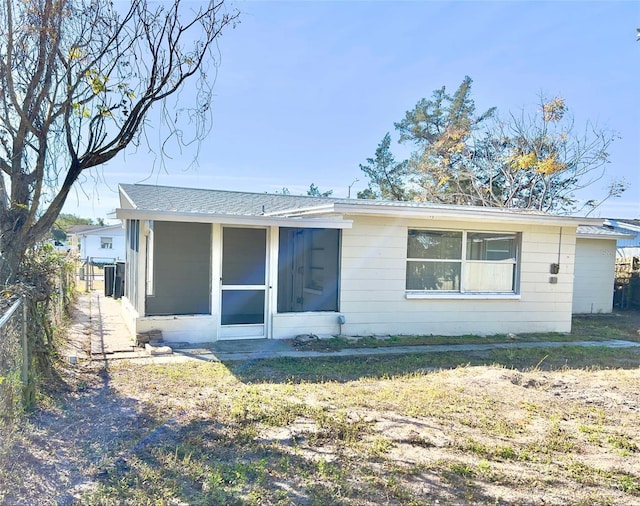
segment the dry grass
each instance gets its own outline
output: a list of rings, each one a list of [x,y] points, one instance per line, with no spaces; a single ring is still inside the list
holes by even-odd
[[[222,364],[195,362],[161,365],[122,364],[106,369],[89,364],[63,370],[69,387],[46,409],[36,414],[0,456],[0,486],[7,504],[283,504],[407,505],[432,504],[640,504],[640,351],[573,347],[557,349],[495,351],[477,355],[443,354],[347,359],[268,360]]]

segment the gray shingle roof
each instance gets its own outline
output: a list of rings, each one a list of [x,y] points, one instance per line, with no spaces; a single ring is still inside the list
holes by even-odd
[[[296,208],[308,208],[338,202],[351,200],[316,197],[244,192],[202,189],[182,188],[132,184],[120,184],[121,188],[129,198],[137,209],[143,209],[153,211],[170,211],[190,213],[224,214],[249,216],[266,214]]]
[[[96,225],[73,225],[69,227],[68,226],[67,233],[70,234],[76,234],[90,230],[93,230],[100,227]]]
[[[318,207],[335,204],[363,205],[381,207],[459,210],[469,211],[481,209],[485,212],[547,216],[545,213],[529,210],[522,210],[428,203],[354,199],[242,192],[233,191],[170,187],[136,184],[121,184],[120,187],[133,204],[136,209],[152,211],[166,211],[190,213],[220,214],[246,216],[277,215],[285,212]]]

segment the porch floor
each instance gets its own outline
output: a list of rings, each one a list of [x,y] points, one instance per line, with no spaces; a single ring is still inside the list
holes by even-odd
[[[289,341],[269,339],[242,339],[240,340],[225,340],[209,343],[190,344],[186,343],[177,346],[171,345],[173,349],[174,355],[191,357],[203,360],[241,360],[267,358],[278,356],[286,356],[296,349],[291,346]]]

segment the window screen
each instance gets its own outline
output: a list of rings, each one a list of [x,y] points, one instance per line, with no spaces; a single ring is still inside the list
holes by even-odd
[[[281,228],[279,238],[278,273],[278,312],[329,311],[338,311],[339,250],[340,231],[333,229],[315,229]]]

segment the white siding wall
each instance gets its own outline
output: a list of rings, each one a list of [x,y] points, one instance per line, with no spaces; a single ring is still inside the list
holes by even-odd
[[[575,228],[554,226],[469,223],[442,220],[438,221],[349,216],[354,221],[353,228],[342,230],[342,245],[339,313],[301,313],[277,314],[275,293],[271,294],[267,320],[272,338],[290,338],[302,333],[360,335],[398,334],[443,335],[550,332],[570,332],[574,273]],[[499,299],[486,297],[460,296],[407,299],[405,289],[407,234],[409,228],[479,231],[495,231],[518,232],[522,234],[519,295]],[[138,332],[160,328],[166,340],[200,342],[218,340],[220,225],[213,225],[212,314],[195,316],[138,318],[134,329]],[[271,268],[271,286],[277,287],[275,248],[277,244],[272,233],[270,260]],[[561,264],[556,284],[550,283],[550,264],[557,262]],[[338,323],[338,315],[344,315],[346,321],[341,327]],[[130,325],[137,315],[129,314]]]
[[[301,334],[313,334],[322,337],[330,337],[340,333],[340,327],[338,321],[338,313],[328,312],[323,313],[310,312],[306,313],[297,313],[275,314],[272,317],[272,338],[277,339],[281,339],[292,338]]]
[[[578,238],[576,245],[575,272],[573,307],[573,313],[607,313],[612,312],[614,283],[616,248],[615,240],[589,239]]]
[[[160,316],[144,317],[136,319],[136,333],[141,333],[159,330],[161,331],[163,340],[169,344],[178,342],[203,343],[212,342],[217,340],[217,320],[214,316],[208,315],[179,315],[177,316]]]
[[[341,293],[340,312],[347,318],[341,332],[348,335],[393,334],[452,335],[539,332],[569,332],[571,327],[571,314],[575,241],[575,228],[563,227],[559,262],[560,268],[556,284],[550,284],[550,264],[558,262],[560,227],[451,222],[422,220],[406,220],[368,217],[349,217],[354,219],[353,228],[342,231]],[[408,300],[405,296],[406,254],[407,232],[408,228],[522,232],[520,291],[520,297],[508,299],[456,298],[429,298]]]

